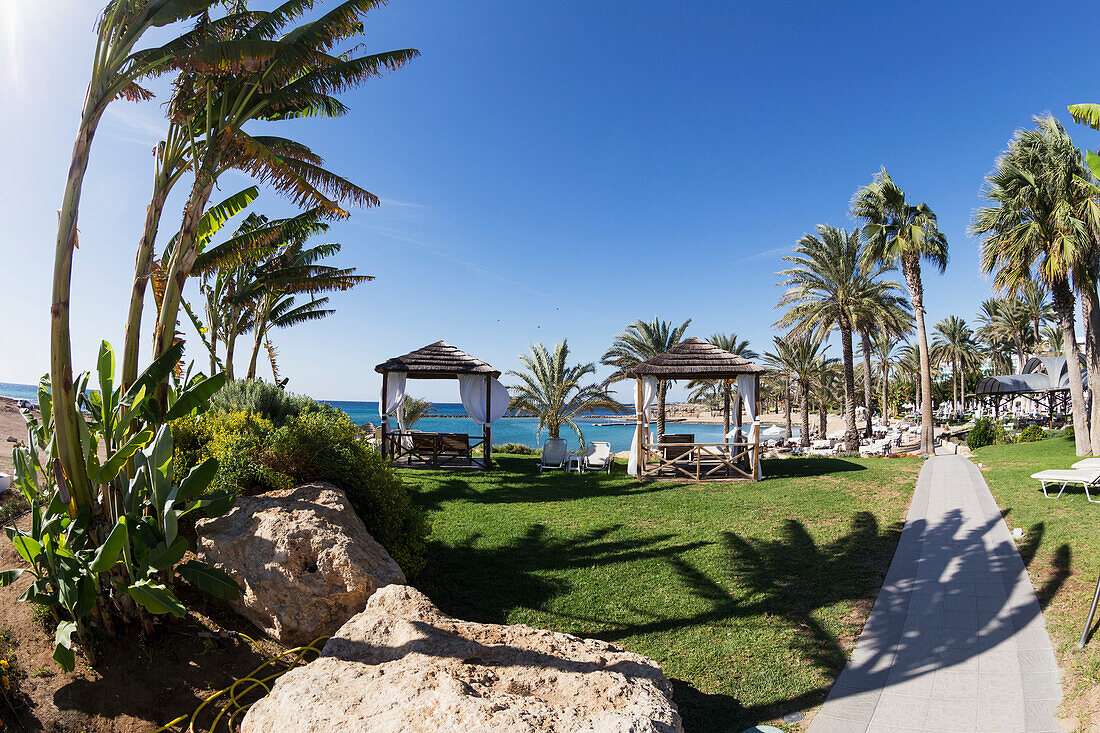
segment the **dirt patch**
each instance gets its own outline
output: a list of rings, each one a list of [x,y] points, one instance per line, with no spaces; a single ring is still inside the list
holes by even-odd
[[[12,667],[17,719],[0,703],[0,717],[11,731],[146,733],[181,715],[193,713],[202,700],[258,667],[264,659],[283,650],[278,645],[263,639],[259,651],[245,640],[226,635],[238,631],[260,641],[262,633],[221,603],[192,592],[182,582],[176,589],[187,607],[194,609],[185,620],[161,619],[154,639],[145,640],[133,629],[125,629],[115,641],[100,637],[94,644],[100,659],[95,669],[89,666],[83,656],[78,656],[76,671],[65,674],[51,658],[54,622],[27,604],[15,601],[33,579],[24,574],[15,584],[0,590],[0,657],[6,656]],[[0,569],[25,566],[5,538],[0,541]]]

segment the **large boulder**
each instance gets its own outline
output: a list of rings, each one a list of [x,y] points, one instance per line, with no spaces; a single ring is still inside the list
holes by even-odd
[[[228,573],[243,587],[243,597],[235,603],[237,610],[275,639],[289,645],[305,644],[322,635],[330,635],[363,607],[370,595],[384,585],[407,582],[401,569],[381,545],[371,537],[342,490],[328,483],[312,483],[292,489],[239,498],[227,515],[197,522],[199,557]]]
[[[391,585],[372,595],[363,612],[353,617],[331,638],[316,661],[287,673],[276,683],[271,694],[253,705],[243,722],[242,733],[320,733],[339,729],[367,733],[441,733],[453,731],[487,733],[573,733],[582,731],[608,733],[681,733],[682,727],[670,684],[654,661],[604,642],[527,627],[470,623],[443,615],[424,595],[411,587]]]

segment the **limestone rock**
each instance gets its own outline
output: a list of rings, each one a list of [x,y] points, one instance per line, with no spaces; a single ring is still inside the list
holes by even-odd
[[[305,644],[319,636],[331,634],[359,610],[380,586],[407,582],[399,566],[369,534],[342,490],[328,483],[313,483],[286,490],[239,498],[227,515],[197,522],[199,557],[230,574],[245,589],[241,600],[234,603],[238,611],[274,638],[289,645]]]
[[[442,614],[423,594],[408,586],[390,585],[373,594],[363,611],[349,620],[326,645],[320,658],[281,677],[270,695],[253,705],[243,722],[242,733],[321,733],[338,729],[366,733],[474,733],[681,733],[682,727],[670,684],[654,661],[604,642],[527,627],[464,622]]]

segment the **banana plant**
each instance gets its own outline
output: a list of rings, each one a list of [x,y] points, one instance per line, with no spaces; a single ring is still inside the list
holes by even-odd
[[[75,381],[79,404],[89,418],[78,412],[78,441],[87,482],[100,488],[104,511],[93,514],[93,507],[76,505],[65,481],[56,478],[60,471],[53,439],[54,396],[45,377],[39,387],[40,420],[27,413],[29,444],[15,448],[16,487],[32,507],[30,528],[7,527],[5,532],[28,567],[0,571],[0,587],[10,584],[27,571],[36,577],[19,600],[51,607],[56,620],[54,660],[68,671],[75,666],[74,643],[79,642],[92,664],[95,660],[87,641],[87,619],[113,613],[133,618],[138,607],[149,614],[183,616],[187,611],[171,589],[173,579],[184,579],[210,595],[229,600],[240,596],[240,589],[227,574],[197,561],[181,562],[189,544],[178,532],[179,519],[194,512],[216,517],[230,510],[232,494],[207,491],[217,471],[217,462],[211,458],[176,480],[170,420],[200,413],[225,379],[186,372],[169,391],[169,407],[161,414],[153,397],[159,384],[171,380],[183,346],[179,343],[145,370],[124,393],[115,383],[114,353],[109,343],[102,342],[97,365],[98,391],[87,390],[91,375],[82,373]],[[136,421],[140,429],[128,435],[128,426]],[[99,445],[105,447],[106,460],[100,462]],[[51,459],[43,466],[40,452]],[[122,470],[130,462],[132,473]]]

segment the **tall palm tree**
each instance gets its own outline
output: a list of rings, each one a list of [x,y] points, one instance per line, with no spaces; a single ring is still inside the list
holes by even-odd
[[[1096,242],[1083,216],[1089,205],[1087,191],[1078,181],[1091,177],[1081,154],[1061,124],[1050,115],[1035,118],[1036,128],[1017,131],[987,178],[985,194],[992,205],[975,210],[971,230],[982,236],[981,265],[984,271],[994,273],[994,286],[1016,295],[1030,280],[1037,280],[1051,291],[1054,311],[1063,333],[1063,352],[1069,365],[1069,381],[1077,455],[1090,455],[1093,450],[1081,371],[1074,366],[1080,362],[1074,323],[1075,289],[1095,292]]]
[[[820,375],[822,362],[822,356],[826,348],[821,340],[809,333],[801,335],[790,334],[773,337],[774,350],[765,353],[765,361],[778,371],[789,376],[798,390],[800,401],[801,432],[800,443],[804,447],[809,445],[810,430],[809,426],[810,394]]]
[[[995,368],[1002,369],[1006,373],[1014,371],[1010,354],[1014,351],[1018,361],[1017,372],[1022,371],[1027,350],[1032,345],[1031,338],[1030,318],[1020,298],[990,298],[983,301],[978,316],[979,327],[977,334],[987,345]]]
[[[776,325],[789,326],[795,335],[812,334],[822,341],[835,329],[840,331],[844,372],[844,398],[847,450],[856,452],[860,446],[855,419],[855,380],[852,333],[857,323],[855,316],[857,308],[869,307],[866,303],[877,302],[892,308],[901,308],[902,301],[896,283],[878,278],[885,269],[878,265],[866,266],[863,262],[863,251],[858,230],[849,233],[831,226],[818,225],[818,236],[805,234],[795,247],[795,254],[782,258],[795,266],[781,272],[787,289],[776,307],[790,307]]]
[[[900,374],[904,376],[906,380],[913,385],[914,402],[915,406],[923,404],[922,386],[923,382],[922,362],[919,347],[915,344],[908,344],[901,347],[897,362],[897,367]]]
[[[620,414],[627,411],[608,390],[608,383],[585,382],[587,377],[594,377],[596,370],[594,362],[571,365],[567,362],[570,353],[565,340],[555,346],[552,355],[542,343],[531,345],[529,353],[519,355],[524,370],[507,372],[518,379],[519,383],[508,388],[512,396],[510,408],[534,415],[539,419],[537,431],[547,430],[550,438],[559,438],[561,426],[567,426],[574,431],[583,444],[584,436],[575,418],[602,408]]]
[[[889,379],[891,372],[897,368],[897,343],[894,338],[887,335],[877,335],[870,346],[874,360],[874,367],[878,377],[881,400],[881,409],[884,422],[888,425],[889,421],[888,399],[889,395]]]
[[[939,231],[936,215],[926,203],[912,205],[905,194],[883,167],[871,183],[857,190],[852,200],[851,214],[864,222],[863,232],[867,240],[864,256],[867,262],[890,266],[899,264],[907,284],[917,330],[921,369],[921,454],[934,455],[934,431],[932,419],[931,366],[925,319],[924,295],[921,277],[921,260],[929,260],[942,274],[948,262],[948,245],[945,236]]]
[[[655,316],[650,322],[638,320],[628,325],[623,332],[615,336],[611,345],[601,358],[601,363],[616,368],[608,381],[612,383],[625,379],[628,372],[642,362],[660,355],[679,344],[691,322],[690,318],[675,328],[670,322],[664,321]],[[667,381],[661,380],[658,385],[658,413],[656,435],[656,442],[660,442],[660,437],[665,433]]]
[[[345,205],[373,206],[379,204],[375,195],[320,167],[321,159],[300,144],[251,136],[242,129],[250,120],[280,120],[298,116],[340,116],[348,109],[331,95],[401,67],[419,54],[414,48],[360,56],[330,53],[335,46],[361,33],[363,16],[379,4],[377,0],[346,0],[319,17],[276,38],[288,21],[300,15],[303,0],[291,0],[245,28],[225,28],[226,43],[267,50],[261,63],[230,65],[230,76],[200,72],[223,71],[225,66],[201,51],[182,57],[171,114],[186,120],[196,136],[197,150],[192,154],[194,177],[175,248],[167,265],[166,287],[159,310],[153,357],[163,354],[172,343],[183,287],[194,266],[198,223],[220,173],[231,166],[269,184],[297,204],[317,208],[332,217],[346,217]],[[157,396],[162,402],[165,396],[163,388]]]
[[[1047,290],[1038,282],[1031,280],[1024,285],[1021,295],[1021,301],[1023,309],[1031,320],[1033,342],[1037,347],[1041,340],[1041,327],[1055,315],[1049,299]]]
[[[58,218],[51,300],[51,384],[57,453],[64,474],[71,484],[75,508],[93,506],[92,490],[79,438],[80,422],[74,389],[69,321],[73,257],[78,241],[77,223],[83,183],[95,134],[108,105],[118,98],[134,101],[151,99],[152,95],[136,83],[140,78],[159,72],[176,51],[194,42],[193,30],[161,46],[133,51],[147,31],[204,14],[216,0],[134,0],[108,3],[96,22],[96,42],[91,71]]]
[[[872,423],[871,416],[873,400],[872,357],[877,341],[884,338],[892,339],[891,343],[904,338],[913,330],[913,320],[909,303],[900,297],[896,297],[885,300],[878,296],[877,292],[868,290],[861,294],[865,297],[857,298],[853,310],[857,330],[860,334],[863,365],[864,397],[864,406],[866,410],[865,437],[872,437]]]
[[[952,407],[957,412],[960,406],[959,395],[960,389],[965,383],[964,378],[966,373],[973,372],[980,360],[980,352],[973,338],[973,333],[963,319],[952,315],[941,320],[934,326],[933,355],[939,363],[948,363],[951,369],[952,381]]]
[[[1058,327],[1054,326],[1044,326],[1041,332],[1041,343],[1043,346],[1044,353],[1051,355],[1061,353],[1064,347],[1062,330]]]
[[[723,410],[724,436],[730,432],[730,406],[733,394],[731,387],[726,380],[722,380],[720,384],[703,380],[691,380],[687,386],[696,391],[692,394],[705,395],[708,389],[703,385],[710,385],[710,390],[713,395],[714,408]],[[708,338],[708,342],[728,352],[749,360],[759,359],[759,354],[750,348],[748,339],[739,339],[737,334],[714,333]]]

